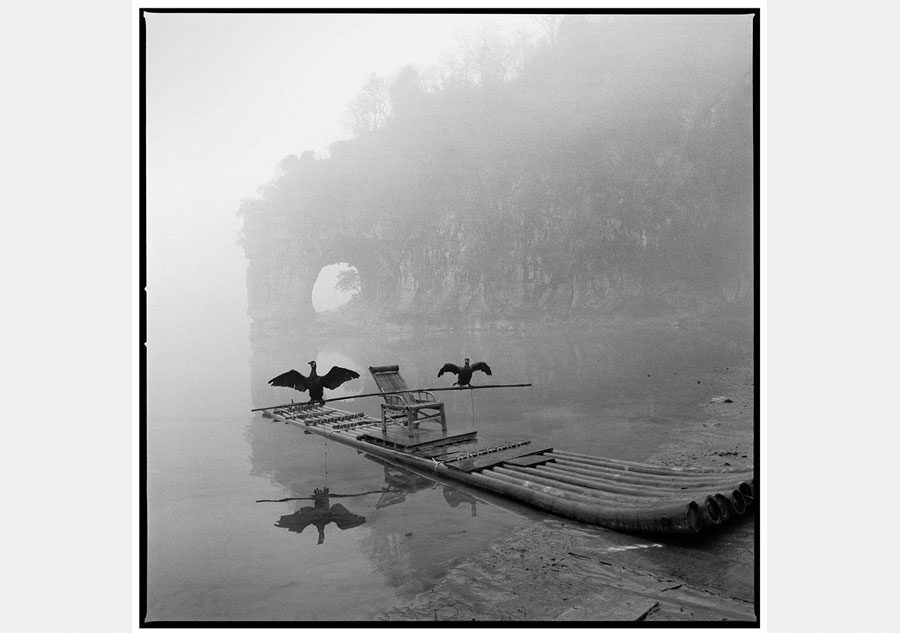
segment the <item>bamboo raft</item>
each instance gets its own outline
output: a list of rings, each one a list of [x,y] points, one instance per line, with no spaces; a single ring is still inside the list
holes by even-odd
[[[384,424],[380,419],[327,406],[305,403],[264,409],[264,416],[301,426],[308,432],[320,435],[389,461],[443,478],[480,488],[559,516],[620,531],[661,534],[693,534],[719,526],[747,512],[756,497],[754,471],[705,468],[673,468],[586,455],[523,441],[510,441],[492,446],[479,446],[475,431],[459,433],[418,428],[411,431],[397,423]]]

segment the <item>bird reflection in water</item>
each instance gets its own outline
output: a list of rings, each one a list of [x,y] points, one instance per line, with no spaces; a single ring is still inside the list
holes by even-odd
[[[441,486],[444,499],[453,509],[464,503],[470,504],[472,517],[476,516],[476,498],[460,489],[442,484],[409,470],[393,466],[377,458],[367,455],[366,457],[383,465],[386,486],[382,490],[351,494],[331,494],[328,488],[320,489],[316,488],[311,498],[299,497],[290,497],[282,499],[261,500],[257,502],[282,502],[294,500],[309,499],[313,500],[313,506],[306,506],[292,514],[281,516],[275,526],[300,534],[310,525],[314,525],[318,532],[318,544],[323,544],[325,537],[325,527],[333,522],[341,531],[357,527],[366,522],[366,518],[353,513],[340,503],[331,505],[331,498],[355,497],[376,494],[382,495],[375,504],[376,509],[385,508],[405,501],[408,495],[416,492]]]
[[[350,529],[362,525],[366,521],[365,517],[353,513],[339,503],[330,506],[329,489],[320,490],[316,487],[313,497],[314,505],[305,507],[292,514],[282,516],[275,525],[289,530],[296,533],[301,533],[310,525],[314,525],[318,531],[318,544],[323,544],[325,537],[325,526],[333,522],[342,530]]]

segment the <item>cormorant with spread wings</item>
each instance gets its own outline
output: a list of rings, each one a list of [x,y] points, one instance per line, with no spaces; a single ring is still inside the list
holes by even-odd
[[[470,358],[464,358],[464,367],[460,367],[452,363],[447,363],[439,370],[438,377],[442,376],[445,372],[450,372],[458,376],[457,382],[453,385],[466,386],[471,387],[470,381],[474,371],[482,371],[488,375],[492,375],[490,367],[484,362],[476,362],[470,366]]]
[[[302,392],[308,390],[310,397],[310,402],[324,404],[324,388],[335,389],[345,382],[359,377],[358,373],[352,370],[336,366],[332,367],[324,376],[317,376],[315,361],[308,361],[312,371],[308,377],[293,369],[270,380],[268,385],[290,387]]]

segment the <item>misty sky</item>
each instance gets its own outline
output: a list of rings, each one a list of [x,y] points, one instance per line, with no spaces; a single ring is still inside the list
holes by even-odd
[[[410,63],[424,71],[444,66],[463,38],[491,23],[505,33],[541,29],[535,17],[510,15],[191,14],[147,14],[146,86],[148,339],[149,343],[150,402],[180,399],[189,402],[203,367],[245,372],[243,364],[225,360],[226,353],[245,358],[249,355],[248,318],[246,311],[246,259],[237,241],[242,221],[235,215],[241,198],[256,196],[258,188],[274,177],[276,166],[285,156],[309,149],[323,153],[331,142],[350,136],[341,123],[349,104],[370,74],[389,75]]]
[[[538,28],[532,16],[450,15],[258,14],[152,14],[147,15],[148,252],[151,266],[154,256],[170,257],[193,244],[199,230],[211,229],[234,233],[240,227],[234,215],[239,199],[255,195],[257,188],[273,177],[275,166],[284,156],[310,149],[324,153],[331,142],[349,136],[341,121],[351,99],[357,94],[369,73],[390,74],[409,62],[423,69],[442,65],[457,46],[458,38],[486,23],[496,23],[507,31]]]

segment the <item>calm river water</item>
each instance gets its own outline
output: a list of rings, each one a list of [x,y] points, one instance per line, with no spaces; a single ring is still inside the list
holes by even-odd
[[[366,620],[435,586],[454,559],[483,550],[516,527],[547,517],[539,512],[380,463],[349,448],[249,412],[253,408],[306,399],[290,389],[269,387],[267,380],[289,369],[308,370],[307,360],[316,359],[321,374],[335,364],[357,370],[362,377],[331,393],[333,397],[377,390],[367,370],[370,365],[398,364],[409,386],[451,386],[453,375],[436,376],[443,362],[488,361],[495,375],[476,374],[473,384],[532,382],[532,388],[440,393],[452,430],[475,429],[485,442],[529,439],[563,449],[633,460],[646,460],[664,444],[675,441],[682,423],[695,419],[714,392],[711,384],[698,384],[697,374],[752,360],[752,328],[674,326],[547,328],[512,333],[488,330],[424,334],[377,334],[253,337],[250,345],[209,338],[199,347],[191,333],[150,346],[148,366],[147,473],[148,495],[148,621],[291,620],[297,621]],[[342,408],[377,415],[379,400],[370,398],[340,402]],[[315,489],[329,488],[330,504],[311,500]]]

